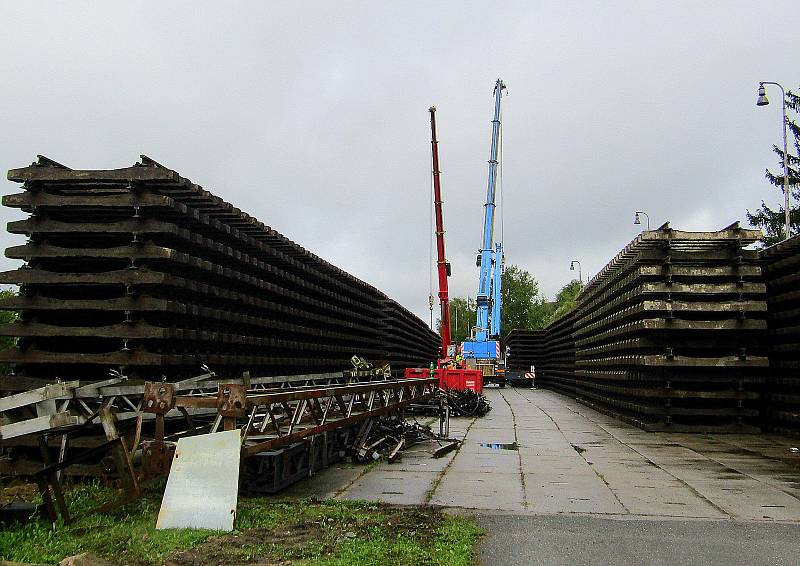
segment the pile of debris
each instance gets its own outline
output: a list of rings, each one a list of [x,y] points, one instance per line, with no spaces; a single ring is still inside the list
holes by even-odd
[[[488,400],[483,394],[479,394],[472,390],[468,389],[462,390],[450,389],[443,392],[444,399],[449,409],[451,416],[468,416],[483,417],[491,410],[491,406]]]
[[[430,442],[432,456],[438,458],[456,448],[461,441],[448,438],[443,429],[436,435],[430,425],[420,423],[415,420],[410,421],[394,415],[372,420],[364,431],[348,449],[353,462],[367,462],[374,461],[384,458],[390,462],[398,461],[402,456],[402,450],[423,442]]]

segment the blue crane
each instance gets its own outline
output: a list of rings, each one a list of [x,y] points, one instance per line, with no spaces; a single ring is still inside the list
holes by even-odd
[[[502,374],[502,354],[500,350],[501,316],[502,309],[501,290],[501,279],[503,267],[503,242],[494,243],[495,198],[498,162],[498,150],[500,134],[500,109],[502,92],[506,87],[502,80],[497,79],[494,89],[494,114],[492,125],[491,146],[488,173],[488,182],[484,218],[482,247],[478,252],[476,263],[480,270],[479,285],[476,304],[477,308],[476,323],[469,340],[462,343],[462,352],[468,364],[474,363],[483,370],[484,376],[490,380],[497,378],[503,385]]]

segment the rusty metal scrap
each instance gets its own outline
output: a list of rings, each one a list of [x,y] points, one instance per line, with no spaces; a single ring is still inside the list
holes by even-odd
[[[372,367],[370,363],[335,375],[303,375],[278,383],[275,377],[249,377],[236,381],[219,380],[211,372],[175,383],[153,382],[130,386],[123,384],[124,375],[85,389],[77,383],[63,384],[6,398],[6,405],[15,407],[8,414],[19,416],[18,410],[58,398],[61,404],[57,409],[79,419],[80,424],[71,423],[46,429],[28,427],[27,434],[1,440],[2,450],[26,447],[25,440],[32,439],[38,442],[44,464],[16,472],[30,476],[38,483],[51,518],[60,512],[66,521],[70,518],[61,494],[59,474],[75,465],[98,462],[109,451],[125,496],[138,496],[140,480],[168,474],[175,454],[176,442],[182,438],[221,430],[236,431],[241,441],[242,460],[253,458],[258,462],[255,467],[248,463],[246,485],[250,491],[275,491],[337,459],[335,452],[372,428],[374,419],[398,414],[413,403],[424,403],[438,393],[438,382],[435,378],[413,379],[393,379],[387,366]],[[62,438],[57,461],[53,462],[48,437]],[[98,428],[103,430],[102,440],[88,444],[73,441],[97,437]],[[1,457],[0,462],[13,465],[0,469],[4,475],[14,470],[13,462]],[[367,450],[375,451],[379,444],[373,443]],[[37,421],[36,417],[18,422]]]

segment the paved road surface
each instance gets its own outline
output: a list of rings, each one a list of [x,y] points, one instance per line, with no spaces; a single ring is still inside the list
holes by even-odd
[[[486,390],[494,410],[481,419],[453,419],[451,434],[465,439],[459,451],[441,459],[432,459],[423,446],[406,453],[399,464],[380,463],[365,473],[364,468],[344,466],[331,469],[294,488],[301,493],[348,499],[368,499],[404,504],[431,504],[477,512],[488,533],[483,545],[485,564],[547,563],[530,558],[552,556],[555,563],[595,563],[624,563],[639,555],[632,563],[730,562],[733,558],[758,559],[756,563],[783,564],[789,556],[800,555],[800,454],[790,449],[800,442],[774,435],[647,433],[588,408],[552,391],[507,388]],[[488,560],[502,547],[520,549],[518,558],[507,554],[499,561]],[[515,443],[516,450],[491,445]],[[764,552],[765,544],[778,554]],[[509,546],[509,536],[517,542]],[[642,553],[651,546],[651,554]]]
[[[553,565],[604,565],[608,564],[641,565],[733,566],[738,565],[797,565],[800,560],[800,525],[707,521],[616,520],[586,516],[555,515],[539,516],[483,516],[478,517],[479,524],[489,533],[481,546],[480,555],[481,564],[510,566]]]

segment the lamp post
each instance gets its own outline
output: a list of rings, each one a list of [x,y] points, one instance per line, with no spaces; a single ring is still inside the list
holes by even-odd
[[[642,211],[635,211],[635,219],[633,223],[635,225],[641,225],[640,214],[641,214],[645,215],[647,222],[647,231],[650,231],[650,223],[649,216],[646,212]]]
[[[570,264],[570,270],[574,270],[575,268],[575,264],[579,265],[578,266],[579,276],[578,280],[582,283],[581,263],[577,260],[572,260]]]
[[[783,156],[784,176],[783,181],[785,201],[785,224],[786,240],[790,237],[791,233],[790,214],[790,204],[788,174],[787,128],[786,101],[784,88],[780,84],[775,82],[761,81],[759,84],[757,106],[765,106],[769,104],[764,85],[768,84],[777,86],[781,90],[782,96],[783,122],[782,120],[783,130],[784,153]]]

